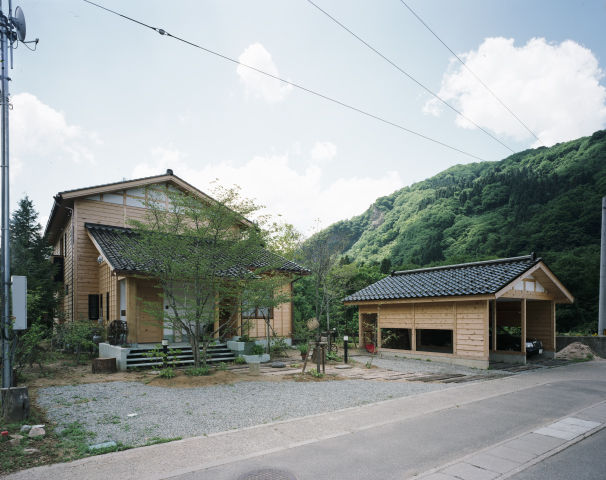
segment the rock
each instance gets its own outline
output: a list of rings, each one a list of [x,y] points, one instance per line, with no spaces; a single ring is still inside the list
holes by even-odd
[[[30,455],[41,452],[40,451],[40,450],[36,448],[33,448],[29,447],[31,448],[25,448],[23,449],[23,453],[26,455]]]
[[[274,361],[271,365],[272,368],[285,368],[286,366],[285,362],[277,361],[275,363]]]
[[[131,413],[127,414],[127,417],[132,417],[130,418],[138,416],[138,413]]]
[[[115,441],[107,441],[109,442],[104,442],[102,443],[89,446],[89,451],[95,450],[99,450],[114,447],[118,446],[117,445]]]
[[[10,439],[9,443],[13,446],[15,446],[19,445],[21,441],[24,437],[22,435],[16,434],[12,434],[11,436],[10,434]]]
[[[31,438],[35,438],[44,436],[45,434],[45,429],[41,426],[33,426],[29,432],[28,436]]]
[[[22,425],[20,429],[21,434],[22,433],[25,432],[29,432],[31,430],[32,426],[30,425]]]
[[[334,367],[337,369],[349,369],[353,368],[352,365],[346,364],[342,364],[344,365],[338,365]]]

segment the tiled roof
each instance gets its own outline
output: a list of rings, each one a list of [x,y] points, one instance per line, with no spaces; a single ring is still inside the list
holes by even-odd
[[[152,270],[153,258],[148,261],[134,260],[135,255],[131,252],[136,251],[140,236],[131,229],[120,227],[86,223],[85,226],[101,250],[102,254],[115,270],[123,272],[142,273]],[[264,249],[259,248],[257,251],[248,253],[246,257],[227,262],[224,256],[221,260],[223,264],[232,264],[223,270],[222,274],[226,276],[238,276],[245,272],[249,272],[246,267],[260,268],[274,266],[277,271],[302,275],[306,275],[310,273],[308,269]]]
[[[345,298],[343,302],[354,302],[374,300],[400,299],[491,294],[495,293],[542,260],[532,255],[526,256],[422,269],[394,272],[389,276]]]

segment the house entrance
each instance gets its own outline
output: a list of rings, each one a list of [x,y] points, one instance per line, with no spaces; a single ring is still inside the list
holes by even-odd
[[[365,347],[368,352],[373,353],[376,351],[377,345],[377,319],[378,317],[376,313],[370,314],[362,314],[362,331],[360,337],[360,343]]]

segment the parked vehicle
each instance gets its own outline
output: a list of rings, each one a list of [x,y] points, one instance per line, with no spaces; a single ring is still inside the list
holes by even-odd
[[[497,327],[497,346],[498,350],[515,351],[521,351],[521,336],[513,334],[501,327]],[[527,356],[531,356],[544,353],[542,343],[540,340],[533,338],[526,338],[526,352]],[[490,348],[492,348],[492,335],[490,341]]]

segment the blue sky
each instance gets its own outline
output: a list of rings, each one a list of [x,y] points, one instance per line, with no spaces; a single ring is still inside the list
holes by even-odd
[[[161,173],[167,168],[205,191],[212,180],[239,185],[246,196],[254,197],[307,234],[318,219],[323,226],[361,213],[377,198],[457,164],[475,160],[307,94],[238,69],[231,64],[102,11],[79,0],[22,0],[29,38],[41,38],[35,53],[20,46],[15,52],[15,68],[12,73],[12,202],[28,194],[34,201],[44,224],[57,191]],[[224,54],[270,70],[283,77],[489,160],[501,160],[511,152],[431,100],[431,96],[303,0],[210,0],[163,2],[152,0],[98,0],[103,5]],[[470,1],[406,0],[441,37],[548,145],[586,135],[606,126],[606,93],[603,71],[606,60],[606,1]],[[465,73],[448,52],[398,0],[363,1],[317,0],[317,4],[516,152],[539,144],[472,78]]]

